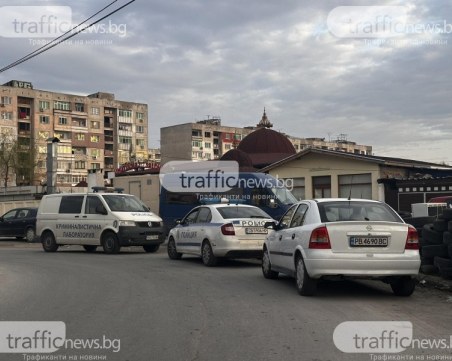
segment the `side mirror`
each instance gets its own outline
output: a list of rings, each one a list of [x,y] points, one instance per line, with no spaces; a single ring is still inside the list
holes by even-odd
[[[95,210],[97,214],[107,215],[108,213],[106,209],[101,205],[98,205]]]
[[[177,219],[175,222],[177,226],[178,225],[182,224],[182,220],[181,219]]]
[[[277,226],[276,222],[272,221],[268,221],[270,222],[265,222],[264,224],[264,228],[269,229],[274,229],[274,231],[277,227]]]
[[[268,207],[269,206],[271,208],[276,208],[278,207],[278,203],[274,200],[276,199],[271,198],[269,201]]]

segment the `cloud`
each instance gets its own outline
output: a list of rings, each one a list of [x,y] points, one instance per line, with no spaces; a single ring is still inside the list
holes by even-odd
[[[452,135],[450,88],[452,70],[449,65],[452,48],[450,33],[407,34],[397,37],[397,41],[384,43],[362,39],[340,39],[329,33],[326,23],[327,14],[335,7],[346,4],[338,1],[317,2],[288,0],[282,3],[266,0],[215,2],[169,0],[136,1],[103,23],[125,24],[128,34],[81,34],[74,39],[81,40],[81,45],[60,46],[0,75],[2,82],[17,78],[32,81],[35,88],[88,94],[97,91],[114,92],[118,99],[145,102],[149,104],[150,138],[152,146],[158,146],[160,127],[202,119],[208,115],[220,115],[225,125],[238,126],[254,125],[259,121],[264,105],[275,128],[289,134],[308,137],[334,137],[341,133],[348,134],[349,140],[373,146],[376,154],[398,156],[429,161],[446,161],[452,163],[452,155],[448,154],[448,140]],[[452,13],[451,5],[444,2],[423,0],[407,7],[410,23],[428,24],[452,21],[443,15]],[[0,46],[8,51],[2,53],[2,62],[7,63],[37,48],[24,39],[0,38]],[[102,6],[85,0],[76,2],[60,1],[56,5],[70,5],[75,19],[84,19]],[[111,40],[107,45],[83,45],[83,40]],[[423,44],[419,41],[443,40],[446,44]],[[379,5],[401,5],[396,1],[386,1]],[[345,5],[362,4],[356,1]],[[32,4],[22,0],[21,5]]]

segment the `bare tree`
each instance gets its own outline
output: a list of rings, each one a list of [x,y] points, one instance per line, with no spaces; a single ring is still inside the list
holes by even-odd
[[[3,181],[3,186],[6,188],[10,179],[14,172],[17,164],[17,160],[18,148],[17,138],[9,134],[5,133],[0,133],[0,175]]]

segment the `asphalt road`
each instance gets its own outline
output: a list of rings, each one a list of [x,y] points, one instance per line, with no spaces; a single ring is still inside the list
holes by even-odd
[[[72,339],[108,338],[120,340],[120,351],[62,349],[58,354],[74,357],[101,356],[108,360],[134,361],[165,360],[372,360],[370,354],[346,354],[338,350],[333,343],[333,330],[343,321],[409,321],[413,323],[415,338],[449,338],[452,333],[452,294],[436,290],[419,288],[411,298],[394,297],[388,285],[379,282],[359,281],[326,282],[321,284],[317,297],[300,297],[296,292],[293,279],[267,280],[263,278],[258,261],[228,261],[215,268],[206,268],[198,258],[188,257],[178,261],[169,260],[163,247],[157,254],[146,254],[140,249],[124,250],[120,255],[108,256],[99,251],[90,255],[78,247],[66,247],[53,254],[43,252],[39,244],[0,244],[0,321],[64,321],[66,325],[66,337]],[[451,350],[410,350],[401,355],[450,355]],[[0,354],[0,360],[25,360],[22,355]]]

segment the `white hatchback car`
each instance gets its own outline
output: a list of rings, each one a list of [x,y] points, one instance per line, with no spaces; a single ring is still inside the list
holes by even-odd
[[[190,211],[169,233],[167,249],[169,258],[174,259],[180,259],[183,254],[191,254],[201,256],[203,263],[207,266],[213,266],[217,264],[218,258],[224,257],[231,258],[262,258],[263,243],[269,231],[263,225],[267,222],[274,221],[269,215],[257,207],[246,205],[226,204],[222,203],[199,206]]]
[[[268,236],[263,248],[262,270],[265,278],[277,278],[279,272],[295,277],[297,290],[302,295],[314,295],[318,281],[321,277],[340,278],[345,277],[379,279],[390,284],[395,295],[408,296],[413,293],[415,286],[415,277],[418,273],[420,264],[418,236],[415,228],[405,223],[396,212],[385,203],[370,200],[340,199],[318,199],[298,202],[289,209],[277,224],[270,222],[264,226],[274,230]]]

